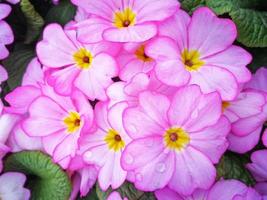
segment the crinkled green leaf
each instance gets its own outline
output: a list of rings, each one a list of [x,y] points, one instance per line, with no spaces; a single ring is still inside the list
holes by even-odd
[[[23,13],[26,19],[27,23],[27,32],[25,40],[25,43],[28,44],[36,40],[39,36],[42,30],[42,28],[45,22],[38,12],[36,11],[34,7],[29,0],[21,0],[20,2],[20,6]]]
[[[204,6],[205,4],[205,0],[184,0],[180,2],[182,3],[181,4],[182,8],[188,12],[192,13],[194,10],[201,6]]]
[[[134,186],[134,185],[128,182],[125,182],[121,187],[116,190],[118,192],[119,192],[122,198],[126,197],[130,200],[155,200],[155,198],[153,194],[152,193],[148,193],[141,191],[137,190]],[[106,200],[109,195],[112,191],[112,189],[110,188],[105,192],[101,190],[101,189],[97,183],[96,188],[96,192],[99,199],[100,200]]]
[[[238,41],[245,45],[249,47],[267,47],[267,12],[259,11],[248,9],[240,9],[230,12],[230,15],[236,24],[238,29]]]
[[[61,0],[58,5],[52,7],[48,12],[46,17],[46,21],[47,23],[51,23],[56,22],[62,25],[64,25],[74,18],[76,11],[76,7],[68,0]]]
[[[236,179],[241,181],[247,184],[248,185],[254,185],[255,183],[255,181],[249,172],[245,167],[245,164],[249,162],[249,158],[248,155],[240,155],[232,153],[227,153],[225,154],[224,154],[219,163],[217,166],[217,178],[219,179],[223,177],[225,179]]]
[[[68,176],[58,165],[53,163],[50,157],[41,152],[37,151],[25,151],[21,152],[15,153],[8,156],[4,164],[4,171],[16,171],[21,172],[27,175],[28,179],[27,180],[27,186],[31,191],[31,200],[68,200],[71,192],[71,183]]]
[[[22,78],[26,68],[28,64],[35,55],[35,53],[33,49],[33,47],[26,45],[17,45],[13,52],[12,51],[8,58],[3,61],[3,64],[6,69],[7,69],[9,77],[7,81],[8,85],[11,90],[21,84]]]

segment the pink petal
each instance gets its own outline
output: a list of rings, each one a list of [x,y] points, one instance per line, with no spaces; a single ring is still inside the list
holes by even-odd
[[[120,193],[119,193],[115,191],[113,192],[108,196],[107,200],[122,200],[121,195],[120,197]]]
[[[233,134],[230,134],[228,135],[229,147],[228,149],[234,152],[241,153],[243,153],[242,154],[247,152],[254,148],[258,143],[260,138],[261,129],[263,129],[260,127],[256,129],[256,130],[245,136],[240,137]]]
[[[267,170],[266,163],[263,161],[267,159],[267,150],[259,150],[252,153],[251,158],[252,163],[247,164],[246,166],[250,171],[254,177],[258,182],[262,182],[267,180]]]
[[[255,74],[253,76],[250,82],[245,85],[245,88],[250,88],[257,89],[261,91],[267,92],[266,86],[267,82],[267,71],[266,67],[261,67],[261,68],[257,70]]]
[[[233,100],[236,96],[238,91],[238,87],[237,82],[233,74],[227,70],[223,68],[207,66],[203,66],[195,73],[191,73],[191,79],[190,83],[199,85],[204,93],[208,93],[216,91],[219,92],[223,100],[228,101]]]
[[[267,147],[267,130],[266,128],[262,136],[262,141],[265,147]]]
[[[146,23],[134,25],[135,26],[130,26],[126,28],[119,29],[117,28],[112,28],[114,27],[105,30],[103,34],[103,38],[106,40],[116,42],[142,42],[147,40],[153,37],[157,34],[157,28],[155,24],[150,22],[146,22]]]
[[[245,67],[251,62],[252,58],[252,56],[245,50],[237,46],[232,45],[227,49],[226,50],[219,53],[211,56],[204,59],[206,64],[209,66],[216,66],[220,67],[225,68],[234,74],[235,77],[239,83],[243,83],[249,81],[251,77],[251,74],[249,70],[249,69]]]
[[[49,24],[45,29],[43,33],[43,40],[38,43],[37,45],[37,49],[36,49],[39,60],[40,59],[41,63],[45,65],[46,66],[55,68],[64,66],[72,64],[74,64],[73,55],[77,50],[73,43],[72,43],[66,35],[62,28],[62,27],[57,24]]]
[[[237,34],[236,26],[231,20],[227,19],[221,19],[216,16],[210,9],[206,7],[197,9],[193,14],[189,28],[189,50],[196,50],[200,51],[201,57],[202,58],[212,55],[221,51],[227,48],[233,43],[236,38]]]
[[[14,40],[14,38],[12,30],[10,26],[4,21],[0,21],[0,43],[5,44],[11,44]]]
[[[221,117],[219,121],[214,125],[206,128],[198,132],[190,134],[190,145],[197,149],[201,152],[205,154],[213,163],[218,163],[222,155],[226,150],[228,146],[228,141],[227,143],[226,136],[227,136],[229,132],[231,127],[229,122],[225,117]]]
[[[0,83],[1,83],[7,80],[8,78],[8,74],[5,68],[1,65],[0,66]]]
[[[111,184],[112,182],[112,176],[114,172],[113,171],[114,164],[115,154],[111,152],[109,152],[109,156],[106,157],[105,163],[103,167],[99,170],[98,181],[100,188],[104,191],[106,191]],[[120,175],[119,173],[118,175]]]
[[[52,156],[58,144],[62,143],[62,141],[69,135],[62,133],[62,131],[59,131],[55,133],[54,134],[43,137],[42,138],[42,142],[44,149],[48,154]]]
[[[158,200],[184,200],[184,198],[182,198],[179,194],[172,190],[167,187],[164,188],[156,191],[155,192],[155,196],[156,196]]]
[[[17,122],[19,120],[18,116],[9,114],[8,113],[6,114],[2,114],[0,117],[0,124],[1,130],[0,139],[0,143],[5,144],[7,140],[10,135],[11,131],[14,127],[14,126]]]
[[[1,3],[0,6],[0,20],[1,20],[7,17],[11,11],[11,7],[7,4],[5,4]]]
[[[100,103],[97,103],[94,110],[96,112],[94,112],[97,125],[102,129],[102,130],[107,131],[110,129],[110,124],[108,120],[108,104],[103,102],[98,102]]]
[[[1,60],[5,58],[9,55],[9,51],[8,50],[5,46],[4,44],[0,43],[0,58]]]
[[[197,150],[189,146],[182,152],[176,153],[176,165],[173,176],[171,180],[168,185],[172,189],[181,194],[186,195],[191,195],[195,188],[208,189],[212,185],[215,179],[216,175],[216,170],[209,159],[204,155]]]
[[[38,57],[36,57],[32,59],[27,68],[26,71],[23,76],[22,85],[33,85],[38,87],[39,86],[38,83],[44,81],[44,72],[42,71],[42,67],[40,63],[37,58]]]

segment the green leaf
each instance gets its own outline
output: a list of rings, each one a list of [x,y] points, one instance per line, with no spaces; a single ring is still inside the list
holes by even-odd
[[[230,12],[230,15],[236,24],[238,29],[238,41],[247,46],[248,47],[267,47],[267,12],[259,11],[248,9],[240,9]]]
[[[11,90],[21,84],[22,78],[26,68],[28,64],[35,55],[35,53],[33,49],[33,47],[26,45],[17,45],[13,52],[11,52],[11,53],[7,59],[3,61],[3,64],[6,69],[7,69],[9,77],[7,81],[8,85]]]
[[[23,13],[26,19],[27,23],[27,32],[25,40],[25,43],[28,44],[33,42],[37,40],[42,30],[43,24],[44,26],[44,21],[43,19],[35,9],[34,7],[29,0],[21,0],[20,2],[20,6]]]
[[[71,183],[68,176],[58,165],[53,163],[50,157],[41,152],[37,151],[25,151],[12,154],[5,160],[4,167],[5,171],[16,171],[21,172],[27,175],[28,179],[27,180],[27,186],[31,191],[31,200],[68,200],[71,192]]]
[[[184,0],[180,2],[182,3],[181,4],[182,8],[188,12],[192,13],[194,10],[201,6],[204,6],[205,4],[205,0]]]
[[[128,182],[125,182],[121,187],[116,190],[118,192],[119,192],[122,198],[126,197],[130,200],[155,200],[155,198],[153,194],[152,193],[148,193],[141,191],[137,190],[134,186],[134,185]],[[112,189],[110,188],[105,192],[101,190],[101,189],[97,183],[96,188],[96,192],[99,199],[100,200],[106,200],[109,195],[112,191]]]
[[[245,154],[243,155],[242,156],[234,153],[229,152],[225,154],[224,155],[217,166],[217,179],[219,179],[222,177],[225,179],[236,179],[241,181],[247,184],[248,185],[254,185],[255,183],[255,181],[249,172],[245,167],[245,164],[249,162],[249,156]]]
[[[47,23],[51,23],[56,22],[62,25],[64,25],[74,18],[76,11],[76,7],[68,0],[61,0],[58,5],[52,7],[48,12],[46,16],[46,21]]]

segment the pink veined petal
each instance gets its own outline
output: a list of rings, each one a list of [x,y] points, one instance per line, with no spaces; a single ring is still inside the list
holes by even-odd
[[[108,196],[107,200],[122,200],[121,196],[120,195],[117,191],[114,191]]]
[[[1,60],[5,58],[9,55],[9,51],[8,50],[5,46],[4,44],[0,43],[0,58]]]
[[[188,30],[189,34],[188,38],[189,44],[189,50],[198,50],[200,53],[202,58],[215,54],[225,49],[231,45],[234,41],[236,39],[237,33],[236,27],[234,23],[229,19],[221,19],[216,16],[210,9],[206,7],[197,9],[193,14]]]
[[[37,57],[36,57],[32,59],[27,68],[26,71],[23,76],[22,85],[33,85],[37,87],[39,87],[38,83],[44,81],[44,72],[42,71],[42,67]]]
[[[233,45],[231,46],[225,50],[217,54],[211,56],[204,59],[204,62],[209,66],[216,66],[220,67],[225,68],[234,74],[235,77],[239,83],[243,83],[249,81],[251,77],[251,74],[249,70],[249,69],[245,67],[251,62],[252,58],[252,56],[245,50],[240,47]]]
[[[241,153],[243,153],[242,154],[247,152],[254,148],[258,143],[260,138],[260,135],[262,127],[260,127],[258,128],[249,134],[245,136],[240,137],[233,134],[229,134],[228,137],[229,145],[228,149],[234,152]]]
[[[174,169],[174,173],[168,185],[172,189],[181,194],[186,195],[190,195],[196,188],[207,189],[212,185],[215,180],[216,174],[216,170],[211,161],[207,157],[197,150],[189,146],[182,152],[176,153],[176,165]]]
[[[8,74],[5,68],[1,65],[0,66],[0,85],[4,80],[5,82],[8,78]]]
[[[106,100],[106,96],[105,91],[109,85],[111,85],[112,81],[111,78],[115,77],[118,73],[117,66],[115,61],[112,57],[107,54],[103,53],[101,53],[96,56],[93,60],[93,62],[91,68],[83,70],[76,79],[74,85],[79,89],[88,96],[88,98],[92,100],[97,99],[102,100]]]
[[[14,115],[6,113],[7,114],[2,114],[0,117],[0,124],[1,130],[0,139],[0,143],[5,144],[10,135],[12,129],[19,119],[17,115]]]
[[[247,192],[247,188],[246,185],[239,181],[235,180],[231,179],[233,180],[222,180],[217,182],[210,190],[207,200],[215,200],[213,199],[220,200],[232,199],[238,194],[243,195]]]
[[[250,171],[253,175],[256,180],[262,182],[267,180],[267,169],[266,165],[264,161],[267,157],[267,150],[259,150],[252,153],[251,158],[252,163],[247,164],[246,166]]]
[[[228,101],[233,100],[236,96],[238,92],[238,85],[236,80],[233,74],[226,69],[218,67],[204,66],[202,66],[197,72],[193,72],[191,73],[191,77],[190,84],[195,84],[199,85],[201,89],[204,93],[208,93],[216,91],[220,93],[222,100]]]
[[[133,10],[137,12],[136,19],[138,24],[141,23],[143,23],[149,21],[162,21],[167,18],[173,15],[179,8],[179,2],[178,2],[175,0],[165,0],[164,2],[160,0],[143,0],[141,1],[135,1],[135,3],[133,5]],[[157,15],[154,14],[157,13]]]
[[[0,21],[0,43],[5,44],[11,44],[14,40],[14,38],[12,30],[10,26],[4,21]]]
[[[106,92],[109,99],[109,106],[116,105],[114,104],[118,103],[122,101],[125,101],[127,99],[127,95],[124,92],[124,88],[126,84],[125,82],[119,81],[121,82],[116,82],[112,84],[108,87]]]
[[[81,179],[80,190],[81,196],[86,196],[90,189],[92,188],[96,181],[97,180],[98,172],[94,166],[88,165],[90,166],[84,167],[84,168],[80,170]]]
[[[48,76],[49,82],[50,85],[53,86],[56,92],[62,95],[70,95],[73,90],[73,83],[74,81],[77,77],[80,72],[80,70],[74,65],[61,69],[52,71],[50,75]]]
[[[128,144],[123,152],[121,162],[123,168],[128,171],[132,171],[142,167],[148,164],[161,154],[164,150],[163,138],[158,136],[152,136],[144,138],[138,139],[137,139]],[[144,156],[139,156],[142,154]]]
[[[7,17],[11,11],[11,7],[7,4],[5,4],[1,3],[0,6],[0,20],[1,20]]]
[[[114,157],[114,161],[112,177],[111,187],[114,189],[118,188],[122,185],[126,178],[127,174],[127,172],[126,171],[122,169],[121,164],[121,152],[117,152],[119,153],[115,153]],[[109,167],[111,166],[106,166]]]
[[[36,49],[38,57],[39,58],[41,63],[48,67],[56,68],[65,66],[76,63],[74,62],[73,56],[77,49],[67,36],[62,27],[57,24],[49,24],[45,29],[43,35],[43,40],[38,43]]]
[[[267,92],[266,83],[267,85],[267,71],[266,67],[261,67],[261,68],[257,70],[255,74],[253,76],[251,80],[243,87],[248,88],[256,89],[262,91]]]
[[[24,121],[23,126],[23,128],[28,135],[33,136],[46,136],[61,130],[67,129],[64,125],[63,120],[67,115],[67,113],[54,101],[47,97],[41,97],[37,98],[31,105],[29,109],[30,117]]]
[[[190,17],[185,11],[179,10],[174,15],[163,22],[159,24],[159,35],[161,36],[165,36],[169,37],[177,42],[179,48],[181,53],[185,48],[188,48],[188,42],[187,44],[188,38],[187,31],[189,23],[190,23]]]
[[[207,94],[203,94],[199,100],[198,104],[195,108],[190,116],[187,120],[184,126],[187,131],[192,132],[197,131],[209,126],[214,125],[218,121],[222,114],[221,101],[219,94],[216,92],[215,92]]]
[[[142,42],[148,40],[153,37],[157,34],[157,25],[151,22],[145,22],[147,23],[138,24],[124,28],[119,29],[115,27],[111,27],[107,29],[103,32],[103,38],[106,40],[114,42]]]
[[[22,191],[24,190],[23,186],[26,181],[26,177],[24,174],[16,172],[9,172],[2,174],[0,177],[0,186],[1,198],[9,195],[16,198],[17,199],[24,199],[24,194]],[[12,194],[13,192],[13,195],[10,195],[10,193]],[[6,198],[3,199],[7,200]]]
[[[158,200],[184,200],[184,198],[182,198],[179,194],[172,190],[167,187],[164,188],[156,191],[155,192],[155,196],[156,196]]]
[[[197,149],[201,152],[205,154],[213,163],[218,163],[222,155],[226,150],[228,146],[228,143],[226,137],[227,136],[229,132],[231,127],[229,122],[225,117],[221,117],[219,121],[214,125],[206,128],[198,132],[192,133],[190,133],[190,145]]]
[[[68,135],[61,131],[59,131],[55,133],[54,134],[42,137],[42,142],[44,149],[48,154],[52,156],[58,144],[62,143],[63,140],[67,137],[68,137]]]
[[[261,182],[263,183],[257,183],[254,187],[256,190],[257,191],[262,195],[264,195],[264,196],[263,200],[266,200],[267,195],[266,190],[267,192],[267,183],[265,182]]]
[[[108,104],[103,102],[98,102],[95,107],[94,111],[96,124],[97,124],[99,128],[100,128],[104,131],[108,131],[111,127],[109,122],[108,119]]]
[[[262,136],[262,141],[266,148],[267,146],[267,130],[266,128]]]
[[[154,191],[158,189],[160,189],[166,186],[170,180],[174,172],[175,168],[175,156],[174,152],[171,152],[167,154],[163,152],[162,151],[159,155],[149,162],[148,162],[144,165],[134,170],[135,174],[135,181],[134,183],[136,188],[140,190],[147,191]]]
[[[10,93],[5,96],[5,100],[9,103],[11,107],[7,107],[6,110],[11,113],[22,114],[26,113],[28,111],[29,107],[34,100],[38,97],[41,96],[41,91],[40,89],[33,86],[20,86],[22,87],[18,87],[15,89]]]
[[[103,32],[110,27],[110,23],[104,19],[97,17],[93,16],[88,19],[77,23],[77,24],[74,25],[75,28],[77,28],[77,37],[80,42],[85,43],[90,43],[99,42],[103,40],[102,37]]]
[[[138,73],[128,82],[127,83],[124,88],[124,93],[125,93],[130,96],[135,97],[137,98],[140,93],[141,92],[146,91],[151,81],[150,77],[147,75],[143,73]]]
[[[170,38],[166,37],[158,37],[150,41],[146,47],[145,52],[149,57],[150,57],[157,61],[170,61],[174,60],[178,62],[177,65],[179,65],[180,52],[179,48],[175,42],[175,41]]]
[[[187,120],[196,108],[198,104],[201,97],[201,91],[199,87],[195,85],[189,85],[191,86],[187,86],[179,88],[175,94],[172,100],[168,113],[168,120],[169,118],[171,124],[174,125],[182,126]]]

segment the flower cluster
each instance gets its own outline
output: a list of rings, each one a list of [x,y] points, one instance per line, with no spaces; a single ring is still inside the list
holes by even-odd
[[[267,69],[261,68],[252,78],[247,66],[253,58],[246,50],[233,44],[237,36],[236,26],[231,20],[217,17],[208,7],[197,8],[191,16],[179,8],[179,2],[175,0],[96,0],[71,0],[78,8],[75,19],[62,28],[59,24],[50,24],[46,26],[41,40],[36,47],[37,57],[30,62],[23,78],[22,85],[6,95],[5,100],[10,106],[0,108],[2,113],[0,120],[5,128],[6,134],[1,133],[1,158],[9,151],[15,152],[23,150],[40,150],[50,155],[54,161],[69,173],[73,181],[73,199],[79,193],[84,197],[97,180],[100,188],[105,191],[110,187],[115,190],[126,181],[132,182],[138,190],[154,192],[159,200],[174,199],[203,199],[211,200],[262,199],[266,197],[267,166],[264,162],[267,149],[252,154],[252,163],[247,166],[259,183],[255,188],[248,187],[236,180],[220,180],[216,182],[216,165],[227,149],[239,153],[245,153],[251,150],[259,143],[263,125],[267,119]],[[7,26],[0,29],[0,59],[7,56],[5,45],[11,43],[13,39],[11,30],[2,19],[9,13],[10,8],[0,4],[0,26]],[[0,70],[0,81],[7,80],[7,75],[4,70]],[[119,194],[114,191],[108,199],[120,199]],[[261,140],[267,147],[267,130]],[[2,29],[8,32],[2,34]]]

